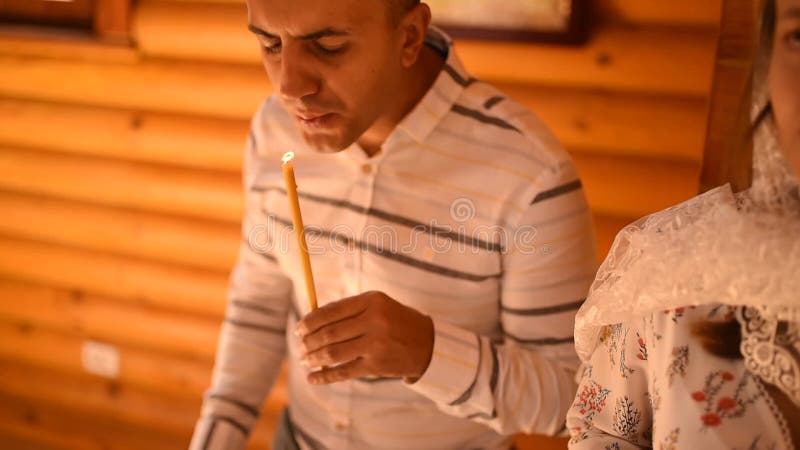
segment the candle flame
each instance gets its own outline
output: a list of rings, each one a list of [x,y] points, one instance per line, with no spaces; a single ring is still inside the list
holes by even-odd
[[[290,151],[288,152],[286,152],[282,157],[282,162],[285,164],[291,161],[295,156],[294,152]]]

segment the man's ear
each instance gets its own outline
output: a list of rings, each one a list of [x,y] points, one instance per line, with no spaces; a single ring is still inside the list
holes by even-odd
[[[424,44],[426,35],[431,22],[431,12],[429,6],[424,3],[420,3],[406,13],[402,19],[399,25],[403,38],[402,57],[401,61],[403,66],[407,68],[413,66],[417,60]]]

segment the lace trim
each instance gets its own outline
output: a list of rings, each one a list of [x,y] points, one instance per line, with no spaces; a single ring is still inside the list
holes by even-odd
[[[787,422],[782,412],[779,410],[771,396],[764,385],[762,380],[757,376],[753,378],[755,385],[759,391],[759,395],[763,398],[780,430],[782,439],[786,450],[796,450]]]
[[[800,353],[800,333],[796,322],[781,323],[778,318],[782,315],[780,311],[765,312],[766,307],[757,306],[738,308],[736,316],[741,325],[742,333],[742,339],[740,349],[743,356],[747,370],[763,380],[779,389],[789,397],[796,406],[800,407],[800,364],[796,356]]]

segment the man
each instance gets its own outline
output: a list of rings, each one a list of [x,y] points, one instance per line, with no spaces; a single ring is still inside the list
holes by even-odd
[[[429,7],[414,0],[248,0],[250,27],[262,46],[263,62],[275,90],[253,119],[244,168],[246,207],[239,259],[232,274],[228,306],[212,382],[191,445],[193,449],[242,449],[283,360],[287,355],[289,406],[278,425],[274,448],[508,448],[515,432],[558,434],[573,398],[576,359],[572,342],[573,317],[593,279],[596,258],[590,213],[571,161],[545,127],[534,116],[490,86],[467,75],[448,37],[430,25]],[[280,166],[282,153],[295,150],[297,179],[321,309],[309,313],[298,249],[292,238],[290,214]]]

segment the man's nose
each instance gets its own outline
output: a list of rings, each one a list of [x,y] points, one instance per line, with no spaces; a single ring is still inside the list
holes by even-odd
[[[310,60],[311,56],[303,54],[302,50],[297,46],[287,46],[281,56],[281,71],[279,92],[282,98],[293,100],[297,100],[316,93],[319,89],[319,84],[318,77],[314,76],[310,66]]]

